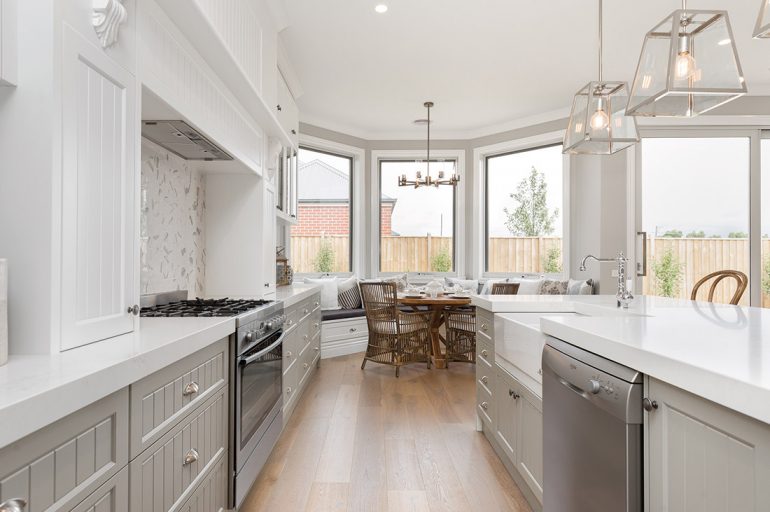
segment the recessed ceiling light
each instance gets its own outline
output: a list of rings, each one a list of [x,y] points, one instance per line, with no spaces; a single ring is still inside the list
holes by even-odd
[[[723,46],[727,45],[731,43],[731,39],[728,38],[720,40],[717,44]]]
[[[384,4],[379,4],[375,6],[375,11],[378,13],[384,13],[388,11],[388,6]]]

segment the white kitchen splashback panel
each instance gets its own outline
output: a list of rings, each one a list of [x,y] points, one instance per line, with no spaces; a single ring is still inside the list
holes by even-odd
[[[142,138],[141,197],[141,294],[188,289],[194,296],[204,296],[205,261],[204,224],[205,207],[204,194],[205,178],[192,164]]]

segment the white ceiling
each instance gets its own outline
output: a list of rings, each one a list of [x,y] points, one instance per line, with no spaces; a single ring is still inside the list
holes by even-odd
[[[584,83],[597,78],[597,0],[285,0],[284,5],[289,26],[280,34],[305,92],[298,100],[304,122],[371,139],[424,138],[424,127],[414,126],[411,121],[424,116],[423,101],[435,101],[433,133],[439,138],[470,138],[566,115],[573,95]],[[632,81],[645,32],[679,6],[677,0],[606,0],[605,5],[605,79]],[[764,95],[770,91],[770,40],[753,40],[751,36],[760,4],[758,0],[689,0],[688,8],[728,9],[749,90],[751,95]],[[390,7],[386,14],[375,14],[374,5],[383,2]]]

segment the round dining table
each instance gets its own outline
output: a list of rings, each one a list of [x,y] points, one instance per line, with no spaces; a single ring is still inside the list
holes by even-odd
[[[440,333],[440,328],[444,323],[444,311],[449,307],[456,307],[467,306],[471,304],[471,297],[457,297],[450,295],[440,295],[434,298],[424,295],[420,297],[410,297],[399,295],[398,300],[399,304],[411,307],[416,311],[420,311],[420,308],[428,308],[431,315],[430,324],[431,339],[433,363],[436,369],[446,369],[446,360],[445,353],[442,352],[441,345],[443,338]]]

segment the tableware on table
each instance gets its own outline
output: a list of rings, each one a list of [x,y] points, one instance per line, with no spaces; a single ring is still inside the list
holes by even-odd
[[[443,294],[444,288],[442,284],[438,280],[433,280],[426,285],[426,292],[430,298],[437,298],[441,294]]]

